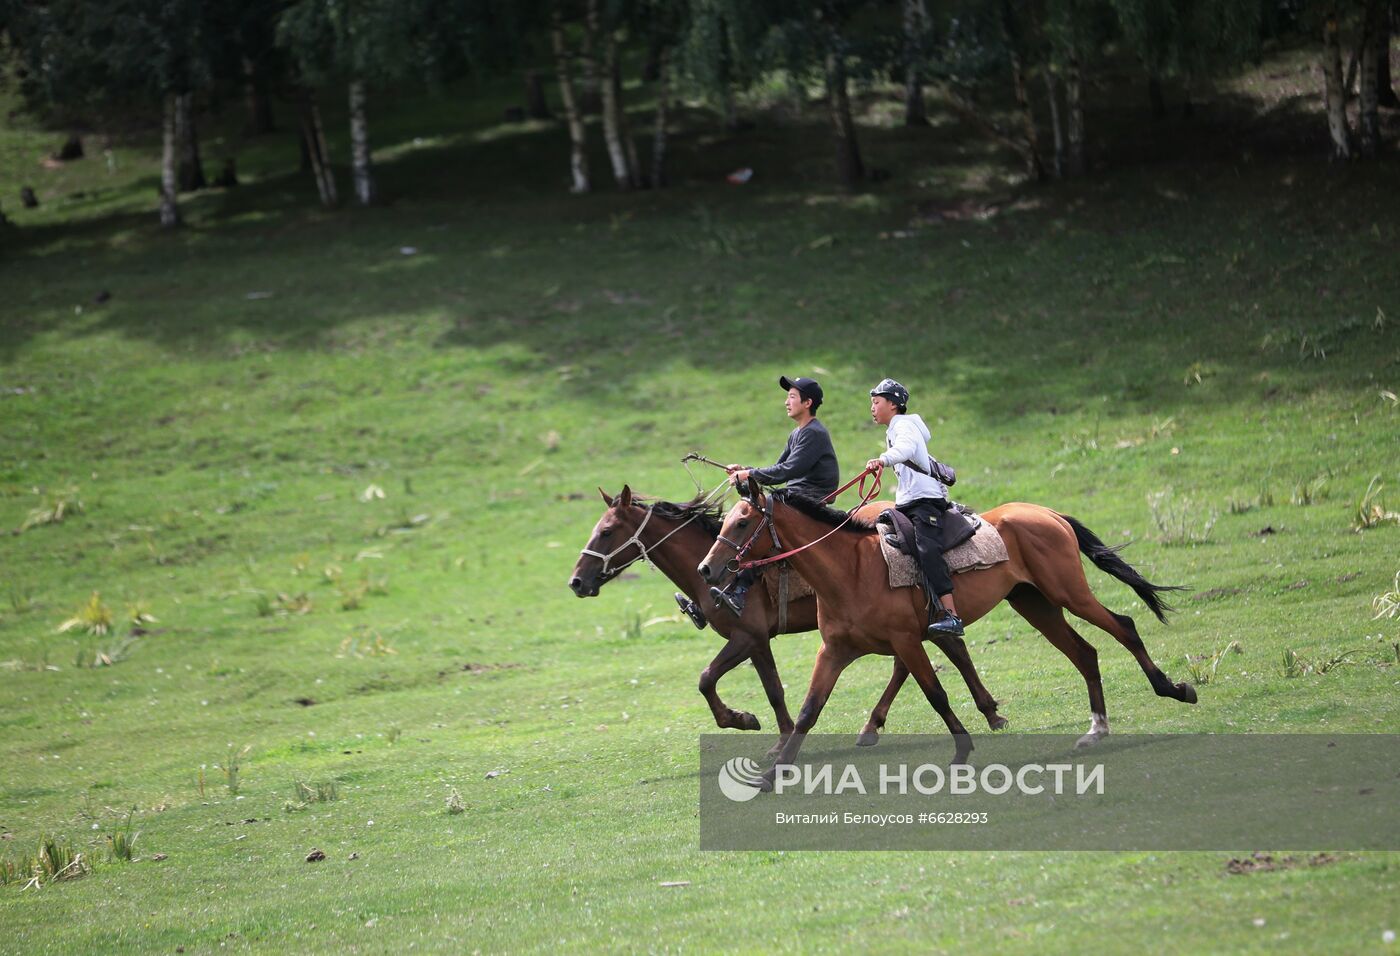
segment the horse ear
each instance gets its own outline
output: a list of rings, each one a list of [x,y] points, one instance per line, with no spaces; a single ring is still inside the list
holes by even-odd
[[[629,485],[625,484],[617,499],[617,505],[620,507],[629,507],[632,502],[632,493]]]
[[[741,497],[753,502],[756,491],[756,483],[750,479],[739,483],[737,489]]]
[[[601,496],[605,503],[611,508],[614,504],[614,499],[611,497],[599,487],[598,489]]]

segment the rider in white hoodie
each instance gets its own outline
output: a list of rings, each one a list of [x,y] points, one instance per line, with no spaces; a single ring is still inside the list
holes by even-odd
[[[886,439],[887,450],[877,458],[868,461],[866,467],[877,471],[892,465],[897,473],[896,509],[910,518],[915,530],[915,541],[922,570],[945,612],[944,616],[928,626],[929,637],[964,634],[963,624],[957,615],[952,593],[953,585],[942,551],[942,517],[949,507],[947,486],[933,475],[932,457],[926,448],[931,433],[919,414],[907,414],[908,390],[896,381],[886,378],[870,391],[872,419],[887,426]]]

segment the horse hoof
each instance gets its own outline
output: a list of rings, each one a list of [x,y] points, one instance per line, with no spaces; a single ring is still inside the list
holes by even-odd
[[[756,716],[747,712],[734,712],[731,718],[733,722],[732,724],[735,728],[746,731],[757,731],[761,729],[760,723]]]
[[[769,793],[773,792],[775,787],[774,782],[776,774],[776,765],[764,773],[757,784],[757,789],[761,792]]]
[[[1080,737],[1076,742],[1075,749],[1085,749],[1095,745],[1104,735],[1091,732]]]
[[[1196,704],[1198,700],[1196,691],[1192,685],[1188,683],[1183,682],[1176,684],[1176,688],[1179,694],[1179,698],[1182,702],[1190,704]]]
[[[868,747],[875,746],[879,741],[879,735],[877,731],[864,731],[858,737],[856,743],[858,747]]]
[[[990,729],[995,731],[1004,729],[1009,723],[1008,719],[998,714],[993,714],[987,718]]]

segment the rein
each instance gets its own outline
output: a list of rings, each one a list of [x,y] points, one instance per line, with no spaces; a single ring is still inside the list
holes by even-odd
[[[859,481],[862,500],[849,510],[844,520],[819,538],[806,544],[770,557],[747,561],[743,559],[761,533],[765,525],[770,528],[775,547],[781,548],[772,516],[773,495],[766,496],[763,508],[764,520],[741,548],[719,535],[718,539],[736,551],[736,556],[726,564],[726,568],[734,572],[769,565],[783,560],[819,544],[838,531],[853,518],[858,511],[878,495],[881,485],[880,472],[867,469],[823,500],[830,501]],[[869,492],[865,492],[865,477],[874,475],[873,484]]]

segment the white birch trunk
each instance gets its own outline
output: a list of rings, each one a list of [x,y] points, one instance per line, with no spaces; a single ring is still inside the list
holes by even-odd
[[[603,70],[604,80],[601,86],[603,100],[602,109],[602,122],[605,142],[615,179],[620,189],[631,189],[632,183],[626,152],[623,144],[618,114],[619,108],[616,84],[611,81],[616,47],[615,38],[610,33],[603,42],[604,56]]]
[[[372,170],[367,128],[366,95],[364,82],[359,79],[349,82],[348,92],[352,158],[352,172],[355,195],[360,205],[371,205],[376,199],[376,190]]]
[[[1324,26],[1324,43],[1322,64],[1326,112],[1331,143],[1331,156],[1337,159],[1350,159],[1352,154],[1350,130],[1346,114],[1346,93],[1343,80],[1337,11],[1335,5],[1329,10]]]
[[[315,94],[308,91],[304,96],[302,122],[304,142],[307,146],[313,172],[322,204],[327,207],[335,206],[338,200],[337,189],[324,136],[324,131]]]
[[[159,216],[162,227],[171,228],[179,225],[180,221],[177,202],[177,140],[176,119],[177,107],[175,94],[166,94],[164,103],[162,133],[162,148],[161,184]]]
[[[571,151],[570,157],[571,193],[588,193],[591,189],[587,160],[585,131],[576,97],[564,39],[562,18],[556,5],[551,16],[551,37],[562,104],[570,137]]]

